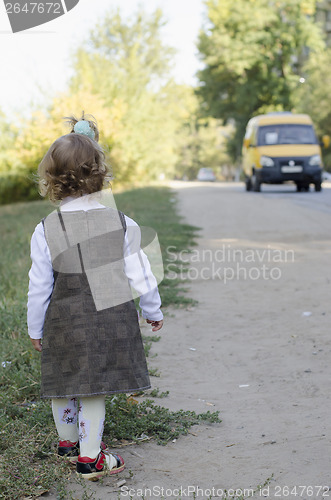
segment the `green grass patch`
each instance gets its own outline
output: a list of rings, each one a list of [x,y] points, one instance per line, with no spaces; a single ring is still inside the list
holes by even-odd
[[[68,498],[66,491],[66,479],[70,476],[73,469],[69,462],[64,459],[57,457],[57,437],[53,421],[51,407],[49,401],[39,400],[33,403],[13,403],[10,397],[2,395],[2,402],[0,414],[0,454],[1,458],[0,467],[0,498],[11,499],[20,499],[24,496],[36,497],[52,488],[56,489],[58,498],[65,500]],[[207,423],[220,423],[218,412],[197,414],[195,412],[182,410],[174,412],[156,404],[150,399],[137,403],[135,399],[127,399],[126,395],[121,394],[106,398],[106,421],[104,433],[104,439],[108,445],[118,447],[132,443],[140,443],[150,439],[156,439],[157,443],[163,445],[181,435],[186,435],[191,427],[202,422]],[[166,393],[157,393],[155,397],[165,397]]]
[[[188,250],[196,244],[195,239],[199,228],[191,225],[185,224],[182,220],[177,211],[177,200],[168,188],[158,187],[149,187],[125,192],[115,196],[117,207],[127,215],[133,219],[141,226],[151,227],[157,232],[161,248],[165,272],[165,278],[159,287],[162,300],[163,307],[172,306],[183,306],[195,303],[191,298],[186,295],[186,290],[182,279],[172,277],[176,272],[180,271],[180,266],[184,264],[177,258],[174,263],[174,253],[178,253],[184,250]],[[168,267],[171,271],[171,279],[166,275]]]
[[[105,434],[117,440],[130,440],[137,442],[150,438],[155,438],[159,444],[163,445],[170,441],[177,438],[181,435],[185,435],[192,426],[202,422],[215,423],[221,422],[218,411],[198,414],[192,411],[173,411],[155,404],[155,402],[149,399],[137,404],[127,399],[125,395],[121,395],[111,398],[107,398],[107,422],[105,425]],[[113,440],[111,444],[117,445]]]
[[[33,350],[27,334],[26,309],[28,282],[28,271],[30,267],[30,239],[34,229],[41,219],[54,210],[54,206],[44,200],[0,206],[1,248],[0,275],[0,387],[0,498],[17,499],[25,496],[36,497],[52,487],[56,489],[59,499],[68,498],[66,491],[66,480],[72,470],[66,461],[56,456],[57,438],[49,401],[40,400],[40,354]],[[217,412],[197,415],[193,412],[172,412],[148,399],[134,405],[123,395],[107,399],[107,422],[104,439],[119,444],[122,439],[135,442],[155,438],[161,445],[187,432],[189,427],[200,422],[220,422]],[[115,195],[118,208],[142,225],[152,227],[158,234],[165,266],[169,261],[168,247],[179,252],[192,246],[197,229],[182,222],[176,211],[176,201],[169,188],[152,188],[133,190]],[[185,306],[193,302],[187,295],[179,280],[165,279],[160,286],[160,290],[163,306]],[[150,350],[152,343],[159,340],[159,335],[145,337],[146,354]],[[166,397],[169,393],[153,390],[147,397]],[[154,367],[150,375],[159,376],[158,370]]]
[[[158,342],[161,338],[162,337],[157,335],[151,336],[142,335],[142,340],[143,340],[145,356],[148,357],[149,357],[150,351],[154,342]]]
[[[160,392],[159,388],[154,388],[149,391],[149,394],[146,392],[144,395],[148,397],[159,398],[163,398],[168,397],[169,393],[169,390]]]

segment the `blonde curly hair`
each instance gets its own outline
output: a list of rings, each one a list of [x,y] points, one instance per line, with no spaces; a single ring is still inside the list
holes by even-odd
[[[98,143],[88,137],[81,134],[69,133],[56,140],[51,146],[42,160],[38,168],[39,180],[39,188],[41,196],[47,196],[52,201],[59,201],[68,196],[76,197],[100,191],[103,187],[106,181],[110,179],[104,153],[102,149]]]

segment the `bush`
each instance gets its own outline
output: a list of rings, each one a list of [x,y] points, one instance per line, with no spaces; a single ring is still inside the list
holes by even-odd
[[[30,171],[22,172],[16,172],[0,173],[0,204],[7,204],[19,201],[29,201],[39,199],[38,186],[35,177],[35,173]]]

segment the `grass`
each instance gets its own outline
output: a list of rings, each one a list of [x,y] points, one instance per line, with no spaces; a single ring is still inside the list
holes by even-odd
[[[183,223],[177,212],[176,199],[167,188],[144,188],[125,192],[120,194],[116,198],[117,207],[137,222],[141,226],[151,227],[157,232],[160,242],[164,266],[165,270],[171,262],[171,271],[179,270],[181,264],[180,259],[176,260],[176,265],[171,261],[168,249],[175,247],[178,253],[182,250],[189,249],[195,245],[195,238],[199,228]],[[193,300],[185,295],[186,290],[181,279],[169,279],[166,275],[160,287],[163,307],[172,306],[180,306],[194,304]]]
[[[59,500],[69,498],[66,489],[66,479],[71,473],[70,465],[56,456],[56,435],[49,401],[39,400],[40,382],[40,355],[32,349],[27,333],[26,318],[26,304],[28,280],[28,271],[30,266],[29,245],[32,232],[39,221],[54,209],[50,203],[43,201],[0,206],[1,250],[0,273],[0,387],[0,498],[13,500],[25,497],[36,498],[52,487],[56,489]],[[155,438],[161,445],[187,432],[189,427],[200,422],[219,422],[218,412],[197,415],[193,412],[172,412],[156,404],[149,397],[166,397],[167,393],[154,390],[139,404],[123,395],[107,399],[107,421],[105,436],[109,443],[123,440],[135,442]],[[165,267],[168,261],[167,247],[172,246],[178,251],[191,248],[197,228],[184,224],[176,212],[176,203],[171,192],[166,188],[153,187],[124,192],[116,196],[117,207],[141,225],[153,227],[157,231],[162,250]],[[163,306],[185,306],[193,302],[185,293],[185,287],[177,280],[170,280],[166,278],[160,287]],[[148,356],[153,341],[160,340],[156,337],[145,337],[145,349]],[[160,376],[155,368],[151,375]]]

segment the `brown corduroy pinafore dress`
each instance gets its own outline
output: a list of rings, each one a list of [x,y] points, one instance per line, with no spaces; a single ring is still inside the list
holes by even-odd
[[[137,314],[127,278],[124,273],[123,246],[126,227],[123,213],[111,208],[82,211],[65,212],[55,211],[43,220],[46,240],[50,250],[54,275],[54,286],[44,323],[41,370],[42,374],[41,397],[50,398],[101,395],[106,394],[122,393],[151,388]]]

